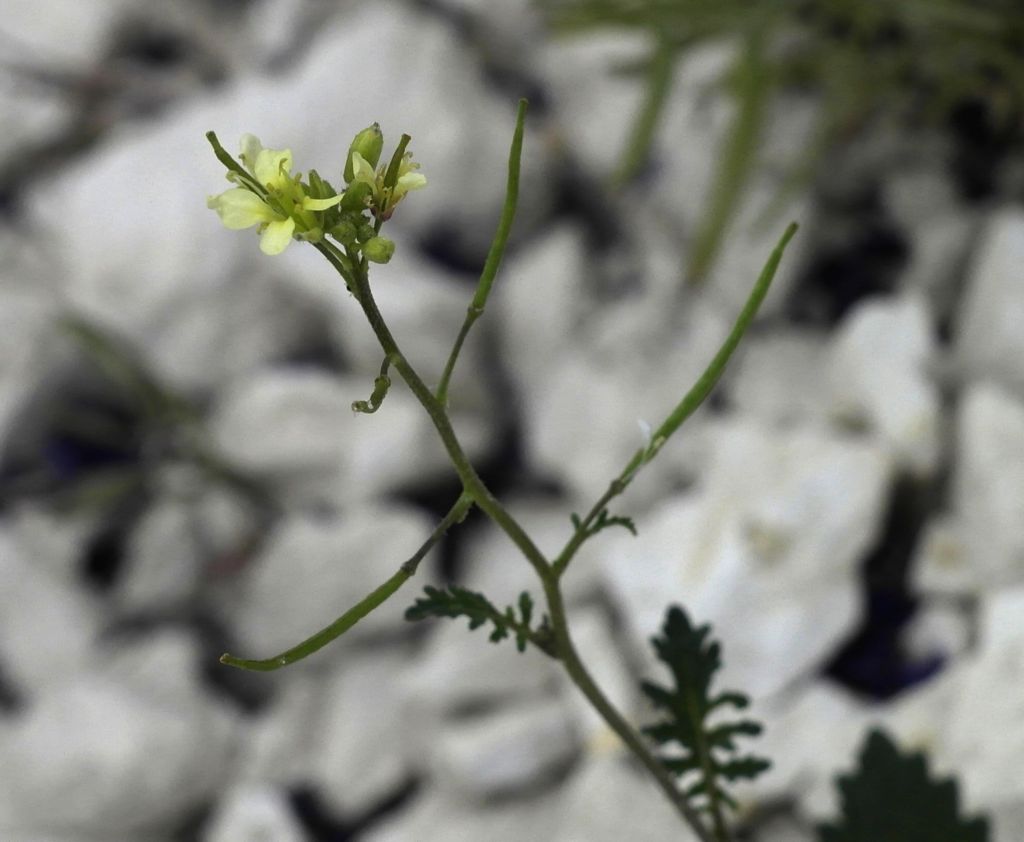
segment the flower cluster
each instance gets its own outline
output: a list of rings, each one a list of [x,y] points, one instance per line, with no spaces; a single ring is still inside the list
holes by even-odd
[[[375,262],[388,262],[395,244],[379,235],[381,225],[391,217],[396,206],[408,192],[426,186],[426,178],[418,172],[419,166],[405,150],[409,138],[404,136],[389,164],[375,171],[383,146],[383,135],[376,123],[356,135],[350,147],[344,168],[345,190],[337,191],[313,169],[304,182],[301,173],[292,174],[293,158],[291,150],[266,148],[251,134],[244,135],[241,142],[240,165],[225,152],[212,132],[207,135],[219,160],[227,167],[227,179],[238,186],[207,199],[208,207],[216,211],[226,228],[237,230],[258,226],[261,250],[268,255],[280,254],[294,238],[320,244],[328,234],[345,248],[349,259],[361,256]]]

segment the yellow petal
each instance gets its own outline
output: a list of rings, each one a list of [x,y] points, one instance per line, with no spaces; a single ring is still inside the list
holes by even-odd
[[[253,168],[253,173],[259,183],[267,187],[280,186],[288,179],[292,165],[292,153],[290,149],[277,150],[273,149],[261,149],[256,157]]]
[[[341,202],[344,198],[344,194],[340,194],[329,198],[321,199],[314,199],[305,195],[302,201],[302,206],[304,210],[318,211],[322,211],[333,207]]]
[[[427,185],[426,177],[419,173],[415,172],[410,172],[399,177],[397,180],[394,192],[394,196],[396,201],[410,191],[423,188]]]
[[[372,166],[358,151],[352,151],[353,174],[354,172],[353,182],[363,182],[368,184],[376,189],[376,175]]]
[[[274,221],[278,218],[264,201],[249,190],[242,188],[233,188],[219,195],[208,197],[207,206],[216,211],[225,227],[234,230],[239,230],[261,223]]]
[[[261,236],[260,245],[261,251],[268,255],[280,254],[288,245],[291,241],[295,226],[295,222],[291,217],[269,223]]]
[[[240,157],[244,165],[250,172],[254,172],[255,163],[259,153],[263,148],[258,138],[251,134],[247,133],[241,137],[241,152]]]

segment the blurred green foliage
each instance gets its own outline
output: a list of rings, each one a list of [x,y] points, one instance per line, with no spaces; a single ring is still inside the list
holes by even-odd
[[[557,32],[575,34],[606,28],[650,33],[652,45],[647,69],[648,95],[616,179],[620,183],[634,176],[644,164],[656,131],[657,117],[669,96],[673,62],[695,46],[714,41],[733,41],[741,45],[722,82],[738,104],[732,127],[721,153],[715,185],[689,260],[688,277],[697,281],[707,273],[727,232],[755,160],[771,95],[783,90],[802,90],[819,96],[820,117],[807,149],[793,150],[797,176],[812,177],[823,153],[881,120],[912,126],[941,125],[960,104],[979,104],[995,128],[1017,138],[1024,134],[1024,11],[1019,0],[905,0],[896,4],[874,0],[536,0]]]

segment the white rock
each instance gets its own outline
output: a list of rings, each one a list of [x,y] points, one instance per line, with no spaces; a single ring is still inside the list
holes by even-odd
[[[464,552],[465,566],[458,584],[484,594],[502,608],[516,602],[523,590],[529,591],[534,600],[537,619],[544,610],[543,592],[536,572],[505,532],[489,521],[467,534]],[[574,532],[570,517],[574,509],[578,514],[585,506],[558,499],[539,497],[503,499],[506,509],[522,527],[545,557],[552,560],[559,554]],[[586,543],[578,552],[561,582],[564,599],[569,606],[591,603],[599,596],[602,582],[597,557],[592,544]]]
[[[936,659],[947,660],[964,654],[969,648],[972,637],[972,625],[970,615],[962,606],[936,601],[920,608],[904,631],[902,642],[907,654],[912,660],[923,661]]]
[[[622,646],[613,634],[606,612],[598,608],[584,608],[569,612],[568,622],[575,648],[594,681],[614,707],[625,715],[636,709],[638,701],[638,682],[628,667]],[[619,754],[624,750],[620,739],[568,677],[564,675],[566,696],[576,715],[577,727],[588,750],[596,754]]]
[[[579,750],[579,738],[569,708],[558,698],[505,706],[495,712],[449,722],[442,726],[428,762],[441,785],[473,802],[524,791],[541,785],[569,767]]]
[[[647,445],[644,424],[657,428],[702,374],[729,331],[728,320],[706,300],[694,301],[686,322],[671,332],[668,324],[642,331],[628,331],[613,343],[595,333],[574,347],[568,347],[550,363],[548,377],[534,386],[529,398],[526,429],[530,456],[541,469],[565,482],[573,499],[594,500],[622,470],[639,448]],[[694,461],[699,461],[705,412],[700,410],[687,421],[686,431],[664,447],[659,458],[645,468],[643,480],[634,483],[628,492],[635,507],[657,498],[694,468]],[[612,314],[606,314],[605,328],[613,321]]]
[[[290,506],[326,505],[333,508],[356,503],[443,471],[449,462],[425,411],[404,387],[395,384],[377,412],[371,415],[353,413],[351,403],[368,398],[373,385],[372,377],[336,377],[321,371],[279,368],[261,371],[234,382],[217,400],[209,426],[219,452],[232,463],[272,483],[280,499]],[[480,436],[469,435],[466,440],[479,446]]]
[[[768,334],[756,334],[745,338],[738,352],[731,376],[727,375],[731,402],[738,413],[748,415],[769,426],[788,427],[804,424],[823,424],[828,416],[826,339],[815,332],[790,329]]]
[[[644,92],[642,84],[635,78],[613,73],[615,66],[644,60],[650,52],[650,39],[643,35],[627,35],[617,32],[577,38],[550,40],[541,46],[536,60],[542,74],[549,82],[557,120],[568,143],[588,168],[603,176],[609,176],[618,164],[631,132],[632,122],[642,105]]]
[[[291,808],[285,795],[281,792],[271,788],[245,787],[235,787],[223,797],[209,823],[202,831],[202,842],[306,842],[309,838]]]
[[[720,680],[723,687],[735,687],[756,697],[773,693],[820,663],[854,626],[858,604],[857,565],[875,537],[887,494],[892,465],[883,452],[873,444],[804,428],[777,434],[748,423],[719,421],[710,467],[700,490],[669,499],[639,521],[639,538],[608,535],[602,545],[610,593],[623,611],[626,627],[639,647],[648,652],[647,639],[659,631],[668,604],[681,601],[697,624],[710,622],[723,645],[725,665]]]
[[[952,702],[949,727],[945,737],[945,758],[957,771],[970,807],[1012,809],[1019,811],[1024,805],[1024,785],[1018,772],[1021,754],[1024,750],[1024,701],[1015,690],[1024,680],[1024,589],[1019,586],[988,597],[984,604],[978,658],[966,668],[960,691]]]
[[[168,702],[105,679],[83,676],[41,694],[22,718],[6,723],[0,735],[4,782],[0,792],[0,828],[92,834],[104,838],[134,838],[137,833],[172,828],[217,791],[227,767],[232,721],[220,709],[194,698],[187,706],[180,697]]]
[[[312,782],[326,802],[338,815],[349,816],[365,814],[401,789],[402,785],[412,779],[417,763],[412,747],[415,743],[414,727],[405,715],[396,684],[402,671],[409,667],[409,659],[401,655],[371,653],[363,658],[347,661],[327,683],[323,691],[323,714],[318,726],[317,751],[313,765]]]
[[[0,269],[0,438],[7,439],[10,426],[19,410],[34,391],[58,355],[56,347],[66,350],[66,344],[57,341],[55,323],[60,309],[59,298],[48,284],[40,281],[56,273],[59,264],[40,242],[33,242],[24,231],[0,226],[0,253],[4,253],[4,265]]]
[[[0,651],[5,671],[12,680],[30,693],[38,691],[87,665],[92,657],[92,649],[101,626],[100,605],[81,588],[64,576],[50,572],[43,563],[37,564],[5,531],[0,533],[0,578],[5,584],[0,590]]]
[[[788,699],[781,697],[768,706],[757,708],[752,716],[764,724],[763,736],[746,743],[750,752],[771,760],[772,765],[768,771],[754,781],[737,788],[736,795],[742,808],[768,804],[775,800],[796,797],[801,813],[817,820],[835,816],[838,803],[834,785],[835,774],[849,769],[870,720],[867,707],[842,690],[823,682],[818,682],[802,688]]]
[[[953,516],[937,516],[925,524],[914,552],[911,568],[915,590],[927,594],[942,594],[951,595],[972,593],[978,588],[980,571],[970,553],[962,526]]]
[[[230,462],[263,478],[273,481],[283,494],[300,502],[329,501],[337,484],[345,450],[344,424],[350,422],[352,397],[338,379],[322,371],[282,369],[260,372],[236,382],[220,396],[213,410],[210,423],[211,436],[219,453]]]
[[[289,671],[286,680],[282,680],[271,705],[242,721],[232,779],[238,784],[257,790],[265,787],[286,789],[306,784],[311,778],[318,747],[319,733],[309,726],[322,716],[325,678],[320,674],[309,671]]]
[[[275,529],[264,549],[246,570],[238,587],[237,631],[239,643],[256,657],[267,657],[291,647],[330,623],[393,575],[400,565],[424,543],[432,528],[423,514],[406,507],[380,505],[353,509],[337,519],[295,515],[286,518]],[[404,629],[403,611],[408,602],[399,595],[376,609],[346,633],[344,640],[361,638]],[[313,661],[324,664],[324,652]],[[339,642],[333,643],[333,652],[338,653]]]
[[[1024,355],[1024,340],[1019,327],[1024,320],[1024,284],[1020,284],[1020,267],[1024,262],[1024,209],[1012,206],[996,212],[989,220],[967,274],[967,285],[958,326],[957,351],[960,361],[971,375],[980,378],[992,378],[1020,393],[1024,391],[1024,368],[1019,364]]]
[[[906,289],[927,296],[932,312],[945,316],[957,312],[963,267],[972,245],[977,239],[980,217],[966,208],[958,208],[909,229],[911,261],[904,271],[901,285]]]
[[[418,798],[412,806],[397,814],[390,814],[379,824],[375,825],[364,834],[361,842],[454,842],[458,840],[486,839],[490,842],[521,842],[525,840],[551,840],[561,812],[561,801],[557,795],[502,800],[485,806],[469,805],[449,792],[434,788]]]
[[[923,300],[916,296],[900,299],[870,299],[859,304],[840,326],[832,348],[829,370],[834,411],[839,418],[867,423],[891,449],[899,466],[915,475],[928,477],[938,469],[941,410],[938,389],[928,378],[928,367],[935,355],[935,344],[929,314]]]
[[[547,695],[561,683],[560,669],[554,661],[534,651],[519,653],[510,639],[494,645],[487,640],[488,629],[480,628],[469,633],[465,619],[449,620],[437,620],[438,626],[414,667],[406,672],[403,679],[405,697],[417,707],[436,717],[451,717],[467,711],[485,709],[505,700],[527,701]]]
[[[976,588],[986,588],[1009,582],[1020,582],[1024,573],[1024,489],[1024,403],[999,387],[986,383],[980,383],[969,388],[962,397],[958,416],[957,447],[958,457],[954,473],[952,498],[966,553],[966,564]]]
[[[189,504],[176,499],[162,499],[150,508],[136,526],[127,547],[127,566],[117,586],[117,601],[124,608],[137,611],[154,610],[176,604],[182,604],[195,594],[200,584],[204,559],[194,526],[194,517]]]
[[[35,3],[30,0],[11,0],[5,6],[5,34],[36,59],[48,57],[85,65],[97,59],[113,32],[114,25],[125,11],[141,5],[138,0],[46,0],[42,3]]]
[[[621,757],[603,756],[590,760],[574,773],[564,794],[564,807],[557,833],[549,837],[553,842],[617,842],[628,839],[632,842],[659,842],[670,839],[686,842],[696,839],[649,777],[626,764]]]
[[[816,838],[811,829],[805,824],[788,817],[770,818],[766,823],[758,825],[755,838],[756,842],[813,842]]]
[[[66,511],[54,511],[44,505],[26,501],[11,507],[8,513],[10,533],[23,558],[31,558],[33,567],[42,567],[49,574],[65,583],[79,585],[79,566],[81,554],[91,532],[96,528],[94,515],[88,512],[74,513]]]

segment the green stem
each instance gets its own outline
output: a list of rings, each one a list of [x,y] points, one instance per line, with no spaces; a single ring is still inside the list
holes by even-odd
[[[642,110],[634,123],[628,144],[612,180],[612,188],[620,188],[633,179],[648,160],[655,133],[671,88],[676,48],[665,34],[656,34],[657,44],[652,54],[645,99]]]
[[[702,404],[719,380],[743,336],[752,323],[769,290],[786,247],[799,226],[791,222],[770,256],[726,339],[703,373],[653,435],[650,445],[638,450],[617,478],[611,482],[608,488],[582,520],[552,566],[556,576],[560,576],[589,535],[589,528],[611,500],[623,493],[639,470],[655,456],[667,440]]]
[[[426,555],[446,533],[451,526],[464,518],[473,502],[468,494],[463,493],[421,547],[390,578],[330,624],[295,646],[275,656],[265,659],[242,659],[226,653],[219,660],[223,664],[253,671],[273,671],[301,660],[316,652],[346,632],[360,620],[387,600],[410,578],[415,574],[419,564]]]
[[[689,284],[702,283],[711,268],[736,212],[755,159],[772,81],[763,52],[766,39],[761,26],[753,26],[737,59],[735,74],[737,109],[719,163],[710,198],[710,206],[705,214],[693,246],[692,256],[688,264],[686,279]]]
[[[721,795],[712,765],[711,750],[706,737],[704,718],[701,714],[699,702],[691,686],[686,695],[686,702],[690,718],[694,725],[694,732],[702,774],[707,786],[708,807],[717,842],[732,842],[732,835],[724,819],[722,812]]]
[[[551,564],[518,523],[493,495],[476,472],[458,440],[445,409],[404,356],[380,313],[371,290],[366,272],[361,267],[355,278],[355,294],[374,333],[388,358],[428,414],[467,493],[472,497],[474,503],[508,535],[543,579],[548,573]]]
[[[646,744],[641,734],[632,727],[598,687],[582,662],[574,646],[568,627],[564,602],[556,576],[552,574],[542,577],[557,654],[570,678],[608,725],[651,774],[658,786],[684,821],[701,842],[716,842],[705,827],[698,813],[691,807],[672,776]]]
[[[447,360],[436,394],[437,400],[442,406],[446,406],[449,383],[464,342],[476,320],[484,314],[486,303],[502,259],[515,215],[518,195],[522,146],[527,103],[526,99],[521,99],[518,106],[515,129],[509,155],[507,183],[503,211],[472,301],[467,310],[467,314]]]

